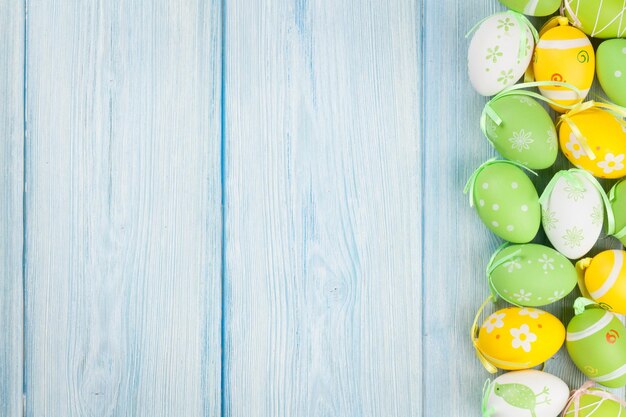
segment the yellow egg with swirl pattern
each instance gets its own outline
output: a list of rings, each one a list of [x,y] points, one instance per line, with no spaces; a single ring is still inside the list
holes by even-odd
[[[563,116],[559,131],[559,142],[562,151],[570,162],[576,166],[589,172],[596,177],[614,179],[626,176],[626,165],[625,161],[626,149],[626,123],[610,111],[595,106],[579,112],[571,112]],[[572,129],[572,124],[580,133],[579,137]]]
[[[536,81],[547,81],[566,82],[578,88],[581,95],[565,87],[546,85],[539,88],[542,95],[558,104],[550,106],[557,111],[562,113],[567,110],[559,105],[571,106],[580,102],[586,97],[593,82],[595,71],[595,55],[593,47],[590,41],[582,31],[567,24],[567,19],[561,20],[557,18],[559,25],[551,28],[542,33],[535,49],[533,60],[533,73]]]

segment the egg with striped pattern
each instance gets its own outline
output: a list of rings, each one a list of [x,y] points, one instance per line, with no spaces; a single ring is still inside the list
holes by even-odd
[[[562,86],[545,86],[539,87],[541,94],[545,97],[557,103],[557,105],[550,104],[552,108],[561,113],[566,110],[558,105],[573,105],[581,101],[586,97],[593,82],[595,71],[595,54],[590,41],[583,32],[567,24],[567,19],[561,19],[559,25],[548,30],[541,35],[534,52],[533,65],[534,76],[536,81],[549,81],[566,82],[573,85],[579,89],[581,96],[576,92]]]
[[[567,327],[566,348],[572,360],[582,373],[594,381],[609,388],[617,388],[626,385],[626,329],[619,319],[613,314],[595,305],[574,316]]]
[[[582,31],[590,36],[601,39],[616,38],[620,38],[626,36],[626,18],[625,14],[626,8],[623,0],[564,0],[564,8],[567,16],[572,23],[580,27]]]
[[[510,9],[528,16],[547,16],[557,11],[561,3],[560,0],[500,0],[501,3]]]
[[[584,284],[586,289],[593,300],[603,305],[610,310],[619,314],[626,314],[626,268],[625,257],[626,253],[622,250],[608,250],[600,253],[593,257],[584,270]]]
[[[596,388],[592,388],[584,391],[577,401],[572,401],[563,414],[563,417],[613,417],[626,416],[626,408],[617,397],[613,397],[609,392]]]
[[[578,112],[569,112],[561,117],[563,121],[559,128],[559,142],[561,150],[569,161],[574,165],[589,172],[595,177],[613,179],[620,178],[626,176],[626,123],[610,111],[601,108],[594,107]],[[575,135],[572,125],[580,132],[579,136]]]
[[[498,368],[508,370],[514,370],[529,369],[546,361],[558,351],[562,345],[565,337],[565,329],[563,325],[555,316],[542,310],[531,308],[508,307],[497,311],[488,317],[480,328],[476,347],[483,356],[491,363]]]

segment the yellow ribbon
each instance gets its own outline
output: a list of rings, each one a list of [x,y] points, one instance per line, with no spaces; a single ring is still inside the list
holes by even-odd
[[[585,271],[589,266],[593,258],[583,258],[576,263],[576,267],[578,282],[578,287],[581,293],[585,298],[590,299],[591,297],[587,289],[584,281]]]
[[[479,330],[478,321],[482,312],[488,303],[492,300],[493,296],[489,295],[479,308],[474,319],[471,329],[471,333],[470,335],[473,345],[475,349],[475,353],[479,360],[483,366],[489,373],[493,374],[497,373],[498,369],[482,354],[478,345],[478,336]]]
[[[596,109],[605,110],[613,114],[622,127],[626,129],[626,121],[622,120],[626,117],[626,109],[622,107],[609,103],[602,103],[591,100],[586,102],[577,104],[565,114],[561,115],[557,124],[557,129],[563,121],[568,124],[574,135],[581,145],[586,154],[590,160],[595,160],[596,156],[589,145],[586,139],[578,127],[572,119],[576,115],[594,108]]]

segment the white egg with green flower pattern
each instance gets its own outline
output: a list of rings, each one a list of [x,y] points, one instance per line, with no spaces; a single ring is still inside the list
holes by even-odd
[[[556,250],[571,259],[577,259],[582,257],[590,251],[597,241],[601,233],[604,219],[604,205],[602,196],[598,188],[600,186],[594,178],[580,170],[574,169],[567,171],[560,171],[555,175],[554,186],[551,190],[546,190],[546,195],[542,197],[542,224],[546,235]]]
[[[577,272],[570,260],[552,248],[538,244],[523,244],[519,245],[510,245],[498,250],[493,256],[488,272],[489,284],[493,294],[512,304],[528,307],[537,307],[549,304],[561,299],[570,293],[577,284]]]
[[[520,15],[510,11],[496,14],[484,20],[474,33],[468,49],[468,70],[470,81],[477,92],[485,96],[490,96],[496,94],[504,89],[513,85],[522,77],[529,65],[534,47],[534,36]]]

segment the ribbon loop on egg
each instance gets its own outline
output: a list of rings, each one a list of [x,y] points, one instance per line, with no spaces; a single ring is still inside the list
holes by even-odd
[[[498,247],[494,253],[491,257],[486,268],[486,273],[493,300],[496,301],[500,298],[501,299],[505,299],[496,289],[493,284],[491,276],[492,272],[497,268],[517,256],[521,253],[521,249],[516,250],[509,254],[503,257],[497,261],[494,260],[500,252],[511,244],[506,242],[499,247]],[[523,307],[515,303],[507,300],[509,303],[514,305],[518,307]]]
[[[594,305],[599,307],[602,308],[602,306],[594,301],[588,298],[584,297],[578,297],[575,301],[573,306],[575,314],[575,315],[579,315],[581,314],[586,310],[587,306]]]
[[[482,312],[486,306],[492,299],[492,295],[489,295],[479,308],[475,316],[474,320],[472,324],[470,336],[475,350],[476,355],[483,366],[489,373],[493,374],[497,373],[498,369],[483,355],[478,346],[478,334],[479,330],[478,321]]]
[[[567,109],[572,109],[577,105],[562,105],[542,95],[532,91],[524,90],[527,88],[551,86],[558,87],[563,87],[574,91],[582,102],[582,94],[577,87],[567,82],[549,81],[538,81],[536,82],[530,82],[514,85],[506,89],[499,93],[486,103],[480,118],[480,128],[484,135],[492,142],[487,134],[486,123],[486,118],[489,117],[497,126],[501,126],[502,120],[492,107],[491,104],[504,97],[515,95],[521,95],[531,97],[535,99],[543,101],[549,104]]]
[[[585,271],[589,266],[591,262],[592,258],[583,258],[576,263],[575,267],[577,274],[578,287],[582,295],[587,299],[591,298],[589,293],[584,282]]]
[[[573,412],[573,417],[579,417],[579,413],[583,408],[580,407],[580,398],[584,395],[588,394],[600,398],[600,400],[596,403],[592,403],[584,407],[585,408],[595,406],[593,410],[588,411],[584,414],[587,416],[592,416],[597,411],[604,401],[608,400],[615,401],[623,407],[626,407],[626,401],[609,392],[602,390],[591,390],[595,385],[594,381],[586,381],[581,387],[574,391],[572,393],[562,412],[562,417],[568,416]],[[569,412],[567,410],[574,404],[573,410]]]
[[[531,173],[536,176],[539,176],[536,172],[520,163],[514,161],[506,160],[500,160],[496,158],[491,158],[478,167],[472,174],[468,180],[464,188],[464,194],[469,194],[469,201],[470,207],[474,207],[474,189],[477,176],[488,166],[498,163],[504,163],[513,165],[523,169]]]
[[[487,379],[483,386],[483,394],[481,404],[482,417],[489,417],[493,415],[496,410],[492,407],[487,408],[489,397],[491,393],[493,385],[490,379]]]
[[[563,0],[560,10],[560,15],[564,17],[565,17],[565,12],[566,10],[569,14],[572,20],[571,24],[575,27],[579,28],[583,25],[571,7],[570,0]]]

